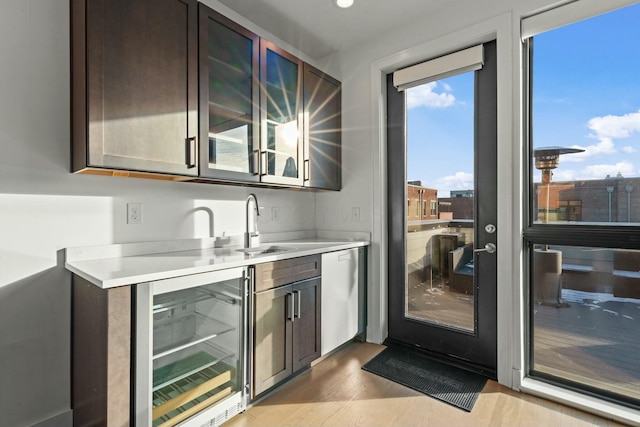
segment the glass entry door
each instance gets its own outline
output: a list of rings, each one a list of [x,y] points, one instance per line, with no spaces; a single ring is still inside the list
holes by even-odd
[[[496,267],[497,263],[496,164],[496,86],[495,41],[483,46],[483,64],[478,71],[465,71],[400,91],[388,84],[389,236],[389,340],[419,347],[441,356],[470,366],[490,377],[496,377]]]

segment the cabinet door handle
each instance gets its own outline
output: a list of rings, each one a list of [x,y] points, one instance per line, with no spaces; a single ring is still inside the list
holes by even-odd
[[[259,171],[260,169],[260,175],[263,176],[267,175],[267,152],[265,151],[261,153],[261,159],[260,166]]]
[[[296,311],[294,311],[294,317],[301,318],[301,292],[300,290],[296,290],[295,292],[294,290],[294,294],[297,298]],[[297,310],[297,314],[296,312]]]
[[[194,168],[196,165],[196,136],[185,139],[186,145],[186,164],[188,168]]]
[[[294,294],[292,293],[287,293],[288,302],[287,307],[287,319],[293,322],[295,320],[294,307]]]
[[[308,159],[304,161],[304,180],[305,182],[310,180],[310,159],[309,161]]]
[[[259,174],[261,169],[260,160],[260,153],[257,149],[252,152],[252,158],[253,164],[251,172],[254,176]]]

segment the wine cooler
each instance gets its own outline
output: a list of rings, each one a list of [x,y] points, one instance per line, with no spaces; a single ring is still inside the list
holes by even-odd
[[[136,368],[135,417],[137,426],[169,427],[176,426],[217,426],[246,408],[248,395],[246,327],[247,317],[248,280],[245,267],[230,269],[145,283],[138,286],[136,292]]]

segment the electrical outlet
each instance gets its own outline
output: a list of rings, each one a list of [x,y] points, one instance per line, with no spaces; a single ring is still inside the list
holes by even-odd
[[[276,207],[272,207],[271,210],[271,219],[274,221],[278,220],[278,208]]]
[[[127,203],[127,224],[142,224],[142,203]]]
[[[360,211],[359,207],[352,207],[351,219],[355,222],[359,222],[360,220]]]

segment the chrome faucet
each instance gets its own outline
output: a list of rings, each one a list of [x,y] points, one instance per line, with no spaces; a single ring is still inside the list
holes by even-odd
[[[259,246],[259,234],[257,224],[257,218],[260,214],[259,211],[259,207],[256,195],[252,193],[247,197],[246,204],[246,226],[244,236],[244,248],[251,248]],[[250,214],[249,205],[252,198],[255,206],[255,214],[253,224],[253,232],[250,232],[249,228],[249,220]]]

